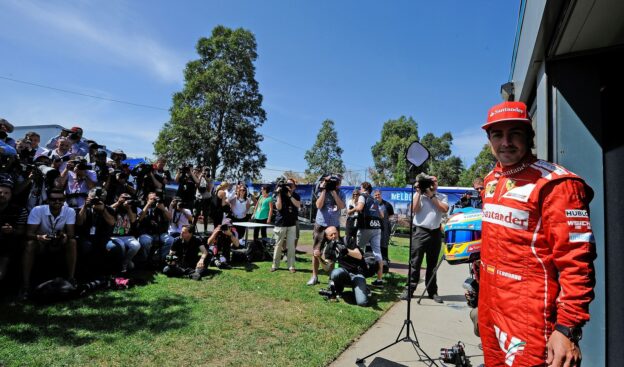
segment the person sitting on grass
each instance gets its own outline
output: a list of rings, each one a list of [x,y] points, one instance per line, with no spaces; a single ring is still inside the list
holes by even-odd
[[[166,259],[167,265],[163,268],[163,273],[169,277],[181,277],[186,276],[195,280],[200,280],[202,276],[206,274],[208,262],[206,260],[209,256],[209,252],[202,243],[200,238],[194,235],[193,227],[189,225],[184,225],[179,237],[176,238]]]

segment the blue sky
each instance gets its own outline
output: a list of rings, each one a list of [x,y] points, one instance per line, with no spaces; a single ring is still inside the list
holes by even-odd
[[[38,2],[3,0],[0,5],[0,115],[16,125],[56,124],[83,127],[85,134],[113,149],[121,148],[133,156],[152,156],[152,143],[168,116],[172,94],[182,88],[184,63],[196,57],[195,44],[200,37],[209,36],[214,26],[242,27],[254,33],[258,44],[256,71],[268,119],[260,130],[266,137],[261,147],[268,157],[264,178],[272,179],[283,170],[303,171],[306,166],[303,154],[314,142],[322,121],[329,118],[335,122],[347,169],[362,171],[373,164],[370,147],[378,141],[384,121],[410,115],[418,122],[419,134],[452,132],[454,138],[453,153],[470,166],[486,140],[480,127],[490,106],[500,102],[499,86],[508,80],[520,1],[237,1],[44,1]],[[147,108],[69,94],[10,81],[2,78],[10,78],[76,92],[156,107]]]

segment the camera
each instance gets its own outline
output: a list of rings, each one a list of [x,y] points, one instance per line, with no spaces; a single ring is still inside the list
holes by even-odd
[[[154,200],[152,204],[151,205],[152,208],[154,208],[158,206],[161,202],[161,198],[157,196]]]
[[[278,177],[275,182],[275,187],[274,192],[279,194],[283,194],[286,195],[290,189],[286,178],[282,176],[283,177]]]
[[[166,264],[171,265],[175,263],[178,259],[178,256],[169,254],[169,255],[166,256],[165,259]]]
[[[460,341],[456,344],[449,348],[441,348],[440,353],[441,360],[445,363],[453,363],[457,367],[468,367],[468,361],[467,361],[464,349],[464,344]]]
[[[319,289],[318,294],[322,296],[327,300],[332,300],[336,301],[338,297],[338,293],[335,288],[335,285],[333,281],[329,281],[329,287],[325,289]]]
[[[189,173],[191,168],[191,165],[184,163],[186,164],[182,164],[179,168],[179,171],[182,173]]]
[[[421,173],[416,177],[416,181],[421,192],[423,192],[427,190],[428,189],[433,189],[434,185],[434,182],[432,177],[426,174],[422,173]]]
[[[230,228],[231,227],[227,224],[222,224],[220,228],[221,231],[224,232],[229,230]]]
[[[341,180],[340,176],[333,174],[328,174],[330,175],[326,175],[321,179],[325,181],[325,184],[324,189],[327,191],[333,191],[337,189],[337,187]]]
[[[142,162],[144,163],[140,163],[134,167],[131,171],[131,173],[134,177],[141,178],[141,179],[150,173],[153,169],[152,165]]]
[[[348,248],[343,241],[339,240],[331,240],[333,241],[326,242],[325,246],[323,250],[323,258],[326,260],[335,261],[339,258],[347,254]]]

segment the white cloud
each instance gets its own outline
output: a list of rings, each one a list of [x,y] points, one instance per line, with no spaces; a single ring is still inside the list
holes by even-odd
[[[30,19],[15,24],[24,26],[24,32],[39,32],[44,40],[60,40],[63,50],[72,49],[67,54],[76,57],[87,54],[101,62],[118,65],[130,65],[147,71],[166,82],[181,83],[183,77],[182,72],[185,62],[183,57],[146,34],[146,30],[137,25],[136,19],[140,19],[140,14],[126,14],[124,10],[111,12],[106,18],[107,12],[101,8],[108,6],[108,2],[81,3],[81,7],[68,5],[60,2],[43,2],[37,3],[22,1],[14,1],[3,4],[10,5],[19,15]]]

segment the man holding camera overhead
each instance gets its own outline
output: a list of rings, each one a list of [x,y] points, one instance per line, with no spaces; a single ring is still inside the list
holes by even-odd
[[[313,233],[313,243],[312,276],[306,285],[314,285],[319,283],[318,278],[318,269],[321,262],[321,246],[324,236],[324,232],[329,226],[333,226],[339,229],[341,210],[345,208],[346,197],[340,189],[341,177],[333,174],[323,176],[319,179],[318,190],[318,197],[315,202],[317,211]]]
[[[412,250],[410,256],[411,278],[411,293],[408,284],[400,297],[403,301],[412,297],[419,281],[422,262],[425,257],[427,262],[426,277],[427,290],[429,297],[438,303],[443,303],[442,298],[437,295],[437,284],[434,270],[437,264],[441,248],[441,225],[444,215],[449,209],[447,196],[437,192],[438,184],[437,177],[422,173],[417,176],[415,186],[415,192],[412,203],[413,221]]]

